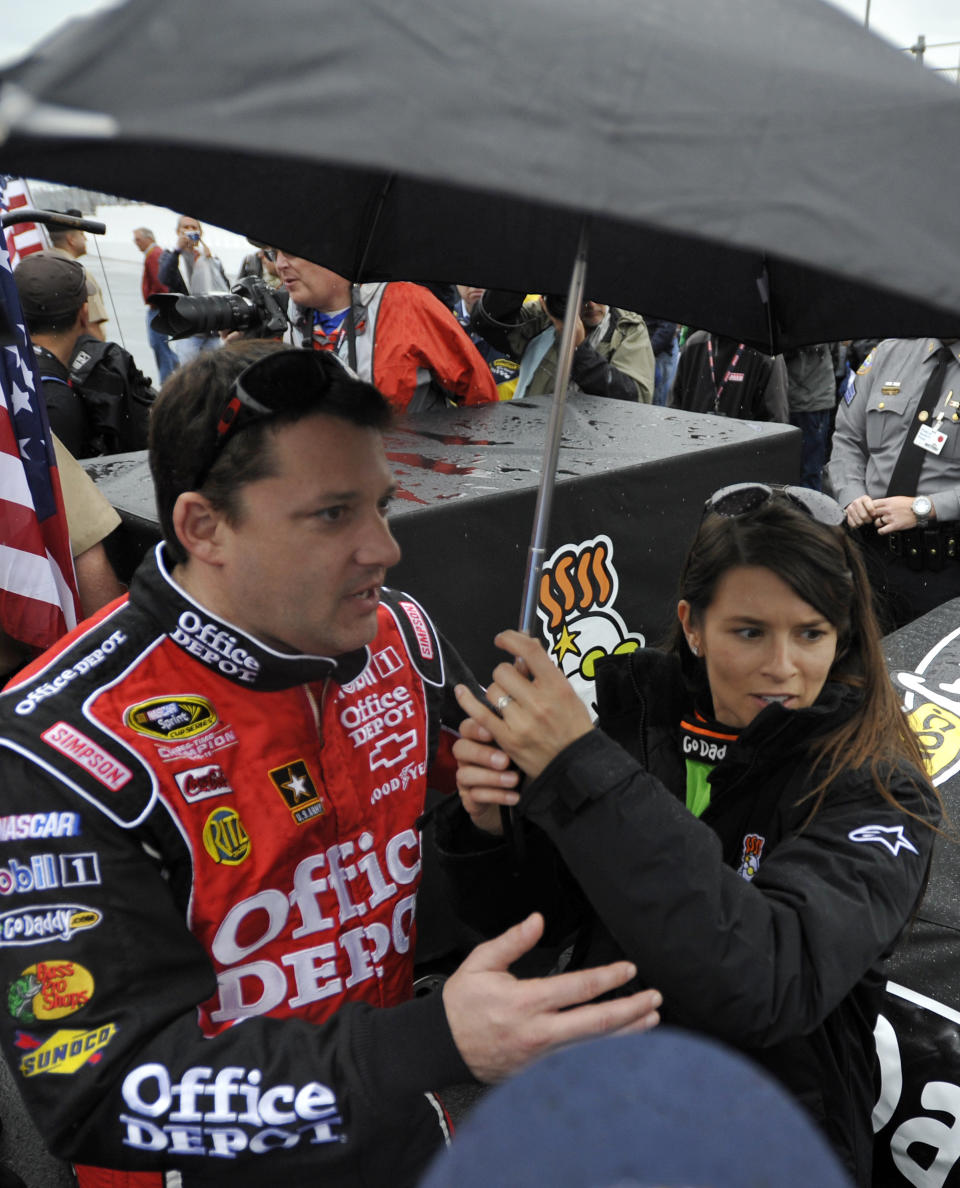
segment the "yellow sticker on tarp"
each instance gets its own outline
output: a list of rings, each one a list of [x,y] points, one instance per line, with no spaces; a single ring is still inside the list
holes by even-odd
[[[926,770],[932,779],[954,763],[960,756],[960,716],[930,702],[925,702],[908,714],[908,722],[924,752]]]

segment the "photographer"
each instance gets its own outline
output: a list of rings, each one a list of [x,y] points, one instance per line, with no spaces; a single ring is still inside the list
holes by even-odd
[[[149,411],[156,394],[146,377],[139,371],[132,356],[116,343],[104,342],[89,332],[88,285],[82,266],[76,261],[36,253],[23,260],[13,272],[27,329],[31,336],[51,428],[75,457],[83,458],[146,448]]]
[[[276,261],[278,272],[297,311],[294,323],[298,338],[317,350],[334,352],[365,381],[373,383],[399,413],[418,413],[451,404],[474,405],[498,401],[498,394],[491,372],[475,346],[451,312],[424,286],[403,281],[354,285],[347,278],[307,259],[279,250]]]
[[[575,329],[572,381],[586,394],[636,402],[651,403],[654,389],[655,361],[646,326],[640,315],[593,301],[583,302]],[[553,393],[565,307],[564,298],[549,297],[524,305],[520,294],[488,289],[475,306],[472,327],[494,346],[509,351],[520,363],[520,372],[514,399]]]
[[[176,247],[164,252],[159,263],[159,278],[171,293],[197,295],[229,291],[230,285],[221,264],[204,241],[201,224],[193,217],[182,215],[178,218]],[[176,350],[181,362],[186,362],[205,350],[215,349],[221,345],[218,334],[207,331],[178,340]]]

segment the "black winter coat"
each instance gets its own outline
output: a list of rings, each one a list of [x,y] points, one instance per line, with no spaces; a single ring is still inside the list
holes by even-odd
[[[464,815],[440,822],[438,838],[463,909],[482,927],[497,927],[534,905],[545,911],[551,924],[576,925],[573,965],[589,966],[628,956],[638,967],[638,983],[662,990],[664,1019],[716,1037],[752,1055],[785,1084],[821,1124],[860,1185],[870,1185],[872,1137],[869,1117],[875,1100],[873,1030],[882,978],[878,968],[920,901],[939,812],[924,777],[906,763],[889,773],[889,786],[901,804],[921,820],[902,813],[877,793],[867,770],[846,771],[833,783],[813,819],[805,795],[818,781],[808,757],[810,742],[853,714],[859,694],[846,686],[828,683],[814,707],[796,711],[771,704],[746,728],[711,774],[711,804],[699,821],[685,807],[685,766],[679,722],[693,707],[675,658],[648,650],[606,660],[598,670],[599,729],[572,743],[524,791],[518,813],[527,825],[527,863],[521,876],[510,877],[507,847],[483,840]],[[750,882],[738,872],[746,855],[758,856],[759,868]]]

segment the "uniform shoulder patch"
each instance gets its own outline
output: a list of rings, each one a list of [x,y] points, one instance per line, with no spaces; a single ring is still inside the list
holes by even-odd
[[[392,614],[404,639],[410,659],[419,675],[428,683],[439,687],[444,684],[444,667],[442,650],[438,634],[428,614],[418,602],[404,592],[382,588],[382,603]]]

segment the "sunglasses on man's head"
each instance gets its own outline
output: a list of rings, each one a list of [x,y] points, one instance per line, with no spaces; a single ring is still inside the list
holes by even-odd
[[[703,515],[711,513],[726,517],[735,517],[756,511],[777,496],[782,497],[820,523],[829,526],[841,526],[845,521],[844,511],[835,500],[821,492],[795,485],[766,484],[754,482],[729,485],[713,493],[706,501]]]
[[[333,380],[343,378],[347,371],[333,353],[294,348],[269,353],[247,366],[234,380],[218,419],[210,457],[194,481],[194,490],[201,487],[231,434],[257,421],[267,419],[291,408],[307,405],[322,396]]]

